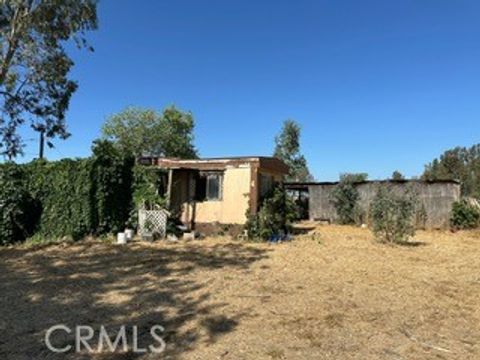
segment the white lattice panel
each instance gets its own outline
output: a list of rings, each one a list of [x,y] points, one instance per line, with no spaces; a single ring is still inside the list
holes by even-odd
[[[160,235],[160,236],[165,237],[166,235],[166,231],[167,221],[169,213],[165,210],[139,210],[139,232],[141,236],[145,230],[145,224],[149,221],[152,225],[153,232]]]

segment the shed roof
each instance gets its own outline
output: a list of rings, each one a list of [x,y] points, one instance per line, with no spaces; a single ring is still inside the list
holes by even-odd
[[[358,181],[353,184],[358,185],[372,183],[424,183],[428,184],[445,183],[460,184],[459,180],[447,179],[432,180],[410,179],[402,179],[398,180],[390,179],[384,180],[372,180]],[[336,181],[334,182],[286,182],[285,185],[287,188],[294,189],[299,189],[311,186],[336,185],[340,182]]]

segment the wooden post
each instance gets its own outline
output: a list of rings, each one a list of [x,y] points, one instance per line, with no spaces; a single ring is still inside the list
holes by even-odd
[[[170,210],[171,208],[171,198],[172,192],[173,174],[173,169],[169,169],[168,171],[168,175],[167,192],[167,209]]]

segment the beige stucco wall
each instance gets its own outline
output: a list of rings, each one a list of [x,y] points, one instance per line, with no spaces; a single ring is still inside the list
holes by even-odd
[[[224,224],[243,224],[246,220],[246,212],[248,208],[251,183],[251,169],[249,164],[244,166],[235,168],[227,168],[224,173],[223,186],[223,195],[222,200],[216,201],[211,201],[197,202],[195,212],[195,222],[200,223],[218,222]],[[184,222],[192,213],[191,205],[184,204],[183,218]]]

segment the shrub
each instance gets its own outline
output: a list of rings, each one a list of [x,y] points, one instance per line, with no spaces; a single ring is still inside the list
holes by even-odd
[[[451,218],[450,220],[452,228],[457,229],[469,229],[478,227],[480,222],[480,211],[478,208],[471,205],[465,200],[453,203]]]
[[[354,184],[355,182],[364,178],[364,174],[342,174],[339,184],[332,191],[330,200],[333,204],[336,210],[340,224],[353,224],[360,220],[362,216],[357,204],[360,196],[358,191]]]
[[[249,238],[254,239],[261,239],[266,240],[275,235],[287,234],[291,230],[291,226],[297,215],[296,206],[283,187],[279,186],[275,186],[271,192],[264,199],[259,211],[254,215],[248,214],[248,218],[245,227],[248,233]]]
[[[89,159],[65,159],[56,162],[36,161],[32,162],[22,167],[28,176],[26,185],[29,193],[40,205],[37,234],[49,238],[61,238],[67,236],[78,239],[93,231],[94,227],[93,217],[95,209],[92,199],[91,168],[92,164]]]
[[[37,202],[30,195],[25,185],[25,172],[19,166],[12,164],[7,164],[2,166],[0,173],[0,244],[5,245],[24,240],[33,233],[37,225],[39,211]]]
[[[92,192],[94,196],[93,204],[96,208],[94,222],[96,226],[96,233],[100,234],[110,232],[115,232],[123,230],[131,214],[131,210],[133,206],[132,196],[133,172],[134,161],[133,157],[126,155],[119,150],[109,141],[102,140],[94,142],[93,148],[91,182],[93,187]]]
[[[414,235],[415,231],[415,197],[409,193],[403,196],[394,194],[390,189],[382,186],[378,191],[371,204],[370,214],[373,225],[373,232],[379,241],[383,242],[396,243],[406,242],[408,238]]]
[[[93,233],[98,235],[123,229],[132,209],[132,175],[133,159],[124,156],[107,143],[103,142],[95,144],[93,157],[86,159],[67,159],[51,162],[40,160],[20,165],[7,163],[0,166],[0,244],[7,244],[22,240],[33,235],[40,237],[55,239],[66,237],[77,239]]]
[[[141,165],[134,166],[133,196],[133,200],[136,208],[144,208],[148,210],[158,208],[166,208],[166,200],[162,193],[166,191],[165,186],[167,185],[162,182],[163,175],[165,175],[165,170]]]

